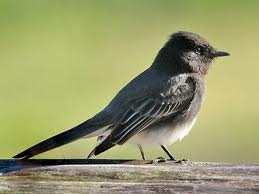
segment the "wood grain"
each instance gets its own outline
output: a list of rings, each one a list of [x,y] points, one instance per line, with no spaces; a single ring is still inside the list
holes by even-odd
[[[0,178],[0,191],[4,193],[245,193],[259,193],[259,164],[234,164],[212,163],[186,162],[182,163],[168,162],[150,164],[150,161],[120,160],[94,160],[90,161],[84,160],[68,160],[28,160],[26,166],[25,161],[7,160],[1,160],[0,166],[3,170],[4,163],[10,165],[13,161],[13,166],[21,161],[26,168],[18,168],[15,170],[3,172]]]

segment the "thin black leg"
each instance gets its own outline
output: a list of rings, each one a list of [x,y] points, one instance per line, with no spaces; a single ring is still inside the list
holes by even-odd
[[[139,143],[138,146],[139,149],[143,160],[146,160],[145,157],[143,149],[141,145]]]
[[[161,148],[165,151],[168,156],[169,156],[170,160],[175,160],[175,159],[168,149],[167,149],[165,145],[161,145]]]

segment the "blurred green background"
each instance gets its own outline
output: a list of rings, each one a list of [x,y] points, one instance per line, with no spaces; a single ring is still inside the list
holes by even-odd
[[[232,56],[216,60],[207,77],[207,90],[206,99],[197,122],[190,134],[181,141],[169,147],[177,158],[186,158],[197,161],[234,162],[259,162],[259,125],[258,121],[259,109],[259,72],[258,58],[259,54],[259,1],[206,1],[179,1],[153,1],[149,0],[135,1],[117,0],[103,1],[63,0],[26,0],[22,1],[6,0],[0,0],[0,6],[0,158],[9,158],[28,147],[51,136],[67,129],[85,120],[104,108],[119,90],[130,80],[148,67],[152,62],[156,54],[172,32],[180,30],[193,31],[205,37],[217,48],[230,52]],[[96,143],[94,138],[78,141],[38,156],[38,158],[85,158]],[[135,147],[126,145],[113,148],[96,158],[135,158],[140,159],[140,154]],[[147,158],[153,159],[159,156],[165,156],[160,148],[154,149],[145,148]]]

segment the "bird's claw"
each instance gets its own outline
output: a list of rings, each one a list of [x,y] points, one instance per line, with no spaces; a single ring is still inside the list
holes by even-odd
[[[171,161],[177,164],[181,164],[185,163],[189,161],[188,159],[183,159],[177,160],[167,159],[163,157],[159,157],[156,159],[151,161],[151,164],[156,164],[165,162],[170,161]]]
[[[176,163],[180,164],[185,163],[189,161],[188,159],[182,159],[178,160],[175,160],[175,164]]]
[[[162,157],[158,157],[157,159],[151,161],[152,164],[156,164],[160,163],[168,161],[167,160],[167,159]]]

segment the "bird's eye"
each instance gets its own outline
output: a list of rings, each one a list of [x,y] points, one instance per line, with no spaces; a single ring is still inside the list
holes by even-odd
[[[199,46],[198,46],[196,47],[195,48],[195,53],[199,54],[197,55],[202,55],[204,50],[203,47]]]

